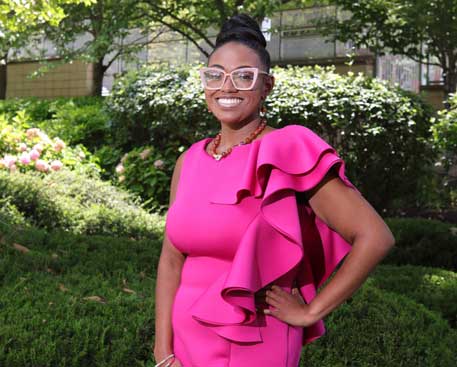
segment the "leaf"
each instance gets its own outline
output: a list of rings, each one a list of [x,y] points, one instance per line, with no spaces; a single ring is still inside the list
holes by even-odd
[[[135,291],[125,287],[122,289],[125,293],[133,294],[137,294],[136,293]]]
[[[15,243],[13,243],[13,248],[14,248],[19,251],[23,253],[27,253],[31,251],[26,247],[22,245]]]
[[[106,301],[103,297],[97,296],[90,296],[82,298],[85,300],[93,301],[104,304],[106,303]]]
[[[61,282],[59,285],[59,289],[63,292],[67,292],[68,290]]]

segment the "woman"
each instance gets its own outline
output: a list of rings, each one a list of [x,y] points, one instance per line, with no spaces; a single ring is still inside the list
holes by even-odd
[[[221,123],[220,133],[214,138],[205,138],[195,143],[177,159],[172,179],[170,202],[162,251],[159,262],[156,292],[156,330],[154,354],[159,366],[210,367],[298,367],[302,346],[321,336],[325,331],[322,319],[354,293],[394,244],[394,239],[386,224],[344,175],[344,163],[327,143],[307,128],[295,124],[278,129],[267,126],[262,114],[263,102],[274,86],[274,77],[269,74],[270,62],[265,40],[256,22],[247,15],[239,15],[227,20],[217,38],[216,47],[201,74],[208,109]],[[317,290],[347,254],[346,258],[331,281],[317,294]]]

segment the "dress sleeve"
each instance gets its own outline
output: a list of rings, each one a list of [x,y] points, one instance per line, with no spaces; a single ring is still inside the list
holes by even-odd
[[[240,242],[230,269],[212,284],[191,306],[191,313],[194,319],[211,328],[218,334],[231,340],[253,342],[262,340],[255,308],[254,293],[288,272],[296,266],[300,267],[297,282],[301,295],[308,304],[316,295],[318,288],[329,276],[351,248],[350,244],[315,215],[309,205],[297,203],[296,192],[306,191],[316,186],[333,167],[344,184],[358,192],[345,175],[345,164],[333,147],[309,129],[299,125],[289,125],[275,133],[265,135],[259,143],[252,146],[240,181],[226,183],[213,193],[210,201],[216,204],[235,205],[245,196],[254,196],[261,199],[260,212],[249,225]],[[307,344],[325,333],[324,322],[320,320],[312,326],[304,328],[303,345]]]

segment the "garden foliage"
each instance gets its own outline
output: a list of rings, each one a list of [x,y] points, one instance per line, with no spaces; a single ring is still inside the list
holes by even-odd
[[[44,176],[35,172],[9,174],[5,171],[0,171],[0,200],[6,200],[31,223],[39,227],[49,229],[60,229],[79,234],[90,234],[118,236],[126,236],[134,238],[152,238],[158,234],[158,226],[162,220],[160,216],[149,213],[141,208],[138,199],[131,194],[97,178],[92,178],[67,170],[62,170]]]
[[[430,120],[433,110],[413,94],[391,86],[383,81],[352,74],[344,76],[335,73],[333,68],[290,67],[286,68],[274,67],[272,72],[276,77],[276,85],[266,102],[268,124],[278,128],[290,124],[299,124],[309,127],[333,145],[347,162],[348,176],[377,209],[421,205],[421,190],[425,190],[434,156],[431,143]],[[119,79],[107,101],[117,136],[115,141],[126,149],[146,145],[152,145],[157,148],[188,146],[193,142],[207,136],[215,135],[218,124],[207,110],[203,91],[198,78],[198,65],[191,67],[147,67],[130,73]]]

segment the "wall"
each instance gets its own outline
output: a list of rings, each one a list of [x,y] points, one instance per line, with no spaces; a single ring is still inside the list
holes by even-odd
[[[92,65],[77,61],[58,66],[53,70],[39,77],[32,79],[27,78],[28,75],[35,71],[41,66],[39,62],[21,62],[8,64],[7,83],[7,98],[36,96],[45,98],[81,96],[89,95],[92,87]]]

